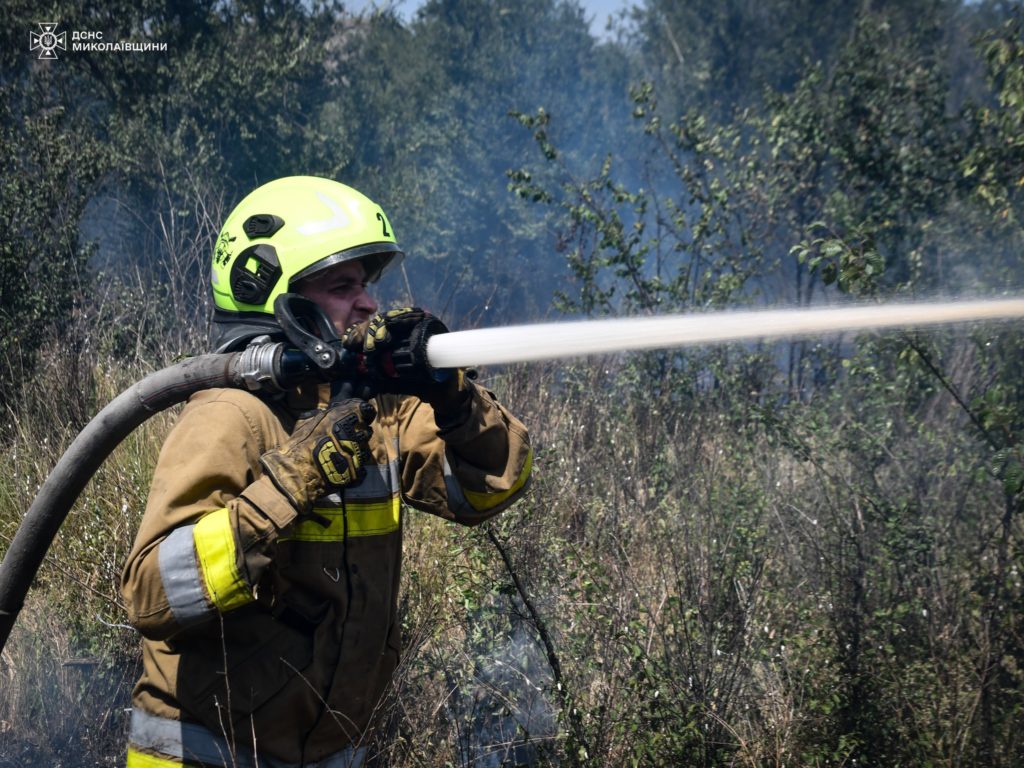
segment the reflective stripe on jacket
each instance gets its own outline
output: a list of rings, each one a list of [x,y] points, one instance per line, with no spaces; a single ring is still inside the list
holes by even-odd
[[[143,673],[132,696],[136,709],[159,718],[200,724],[212,733],[252,746],[254,735],[260,755],[291,764],[316,763],[362,740],[399,660],[398,596],[403,504],[471,526],[513,504],[528,485],[532,456],[525,428],[484,390],[474,387],[469,413],[460,423],[438,430],[430,407],[414,398],[379,397],[370,447],[374,462],[361,484],[317,500],[312,514],[300,517],[260,468],[259,456],[288,439],[298,413],[316,404],[317,397],[292,396],[287,403],[269,403],[241,390],[211,390],[193,396],[162,448],[141,527],[123,573],[122,590],[132,623],[143,633]]]
[[[132,713],[126,768],[182,768],[195,765],[212,766],[229,766],[233,768],[299,768],[300,764],[283,762],[263,755],[257,755],[243,745],[235,747],[224,738],[197,724],[156,717],[136,708]],[[303,763],[301,768],[362,768],[366,758],[366,748],[349,747],[313,763]]]

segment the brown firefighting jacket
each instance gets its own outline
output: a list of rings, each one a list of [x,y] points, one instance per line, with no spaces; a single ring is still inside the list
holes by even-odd
[[[248,749],[289,764],[315,763],[361,741],[400,658],[397,599],[400,571],[403,504],[467,525],[479,523],[514,503],[528,485],[532,459],[526,429],[485,390],[474,385],[468,417],[439,431],[429,406],[412,397],[380,396],[370,446],[374,461],[362,483],[317,500],[312,513],[300,517],[261,469],[258,458],[287,439],[300,412],[325,399],[325,387],[311,397],[293,393],[286,403],[268,402],[241,390],[209,390],[192,396],[162,449],[142,524],[122,576],[122,591],[132,621],[143,635],[143,673],[135,689],[129,765],[157,765],[207,761],[182,744],[181,730],[216,735],[221,750]],[[177,758],[165,764],[157,756]]]

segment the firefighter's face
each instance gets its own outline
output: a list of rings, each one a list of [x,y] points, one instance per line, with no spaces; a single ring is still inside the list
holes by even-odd
[[[292,286],[292,290],[315,302],[326,312],[340,336],[351,325],[368,320],[378,310],[378,304],[367,291],[366,274],[364,266],[358,261],[341,262]]]

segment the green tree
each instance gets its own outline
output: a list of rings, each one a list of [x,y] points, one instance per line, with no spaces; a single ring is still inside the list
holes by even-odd
[[[863,300],[929,295],[952,286],[990,291],[1019,286],[1019,27],[1012,22],[983,36],[980,49],[992,88],[987,93],[958,86],[946,64],[950,38],[962,37],[975,21],[965,9],[911,25],[909,16],[883,11],[860,13],[828,60],[802,66],[789,89],[775,90],[728,122],[712,100],[677,113],[671,83],[635,88],[633,113],[644,129],[646,160],[644,182],[625,181],[620,159],[610,155],[600,173],[581,178],[558,150],[558,116],[538,113],[522,120],[559,174],[559,184],[537,184],[528,173],[516,178],[520,195],[557,206],[568,214],[565,254],[577,280],[566,300],[573,307],[597,314],[711,306],[764,296],[807,304],[848,294]],[[802,756],[808,763],[855,759],[866,764],[919,764],[941,749],[949,760],[1008,766],[1020,747],[1010,723],[1019,710],[1020,632],[1007,606],[1019,604],[1019,486],[1020,333],[988,330],[972,334],[935,334],[834,344],[793,344],[786,349],[788,364],[776,369],[779,352],[757,358],[745,350],[658,355],[633,363],[644,401],[698,408],[724,407],[741,425],[754,416],[810,470],[817,483],[804,491],[816,517],[801,558],[812,589],[830,608],[824,617],[811,608],[794,631],[802,644],[816,647],[830,670],[831,700],[804,691],[821,704]],[[935,638],[934,613],[975,639]],[[954,542],[969,540],[982,559],[963,558]],[[963,702],[973,697],[981,704],[976,716],[963,715]],[[827,633],[828,643],[810,639],[809,628]],[[755,387],[743,376],[751,367],[759,372]]]
[[[590,158],[597,143],[609,140],[618,121],[612,106],[625,92],[625,63],[619,53],[594,43],[579,5],[559,0],[534,0],[509,5],[491,1],[439,0],[425,4],[408,28],[386,15],[375,17],[366,33],[347,36],[335,72],[345,81],[327,115],[354,128],[344,139],[356,158],[349,170],[352,180],[391,205],[401,240],[413,255],[406,265],[414,298],[437,309],[477,319],[524,317],[545,312],[550,296],[550,284],[562,265],[552,255],[552,236],[535,211],[507,194],[505,173],[531,158],[531,144],[508,114],[544,107],[576,116],[571,150],[579,157]]]
[[[90,271],[106,270],[100,285],[115,295],[122,311],[95,317],[94,322],[114,323],[120,331],[109,341],[131,355],[143,346],[156,356],[199,347],[208,309],[204,285],[212,241],[229,206],[255,185],[279,176],[300,173],[334,174],[347,161],[340,146],[316,128],[327,82],[324,56],[342,13],[338,5],[287,0],[175,3],[150,0],[141,4],[115,1],[96,5],[75,0],[57,3],[51,10],[64,29],[97,31],[105,42],[154,43],[166,48],[144,52],[73,51],[62,52],[58,61],[34,62],[21,43],[24,30],[33,28],[38,10],[18,2],[4,7],[5,34],[18,36],[4,51],[12,66],[4,71],[4,83],[15,97],[10,119],[31,125],[36,113],[46,113],[46,125],[60,125],[67,136],[53,162],[38,178],[63,174],[77,201],[72,207],[54,198],[48,209],[61,205],[61,216],[53,219],[69,244],[85,236],[98,240]],[[7,173],[18,173],[14,165],[5,170],[5,195],[22,196],[30,185],[7,183]],[[15,323],[30,320],[15,301],[6,304]],[[89,146],[108,160],[101,170],[91,160]]]
[[[89,284],[86,266],[90,249],[80,241],[77,224],[93,189],[108,165],[106,153],[86,136],[81,136],[68,121],[65,111],[57,107],[16,117],[6,97],[0,111],[0,209],[4,212],[5,235],[0,243],[0,408],[10,407],[17,402],[20,380],[33,370],[38,348],[73,323],[74,315],[83,309],[83,291]]]
[[[35,28],[27,8],[13,2],[0,10],[1,41],[0,65],[0,208],[6,233],[0,243],[0,409],[12,408],[17,402],[22,379],[32,372],[40,346],[71,326],[75,315],[84,309],[83,292],[89,284],[86,266],[89,254],[89,246],[80,239],[78,224],[87,204],[111,164],[111,155],[93,133],[78,126],[75,108],[62,102],[61,73],[50,61],[35,61],[26,48],[25,31]]]
[[[665,106],[675,113],[696,109],[715,119],[727,121],[747,107],[763,107],[765,91],[789,92],[804,74],[808,64],[818,63],[829,69],[861,17],[873,14],[883,15],[902,33],[914,34],[923,19],[942,28],[952,19],[961,4],[955,0],[888,0],[866,3],[801,0],[773,0],[769,2],[694,0],[650,0],[633,8],[630,15],[633,26],[629,38],[637,54],[639,76],[656,84]]]

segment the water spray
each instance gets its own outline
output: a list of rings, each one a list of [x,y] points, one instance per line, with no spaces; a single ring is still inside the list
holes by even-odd
[[[1024,297],[996,300],[882,305],[807,309],[735,311],[524,325],[456,332],[433,336],[428,343],[428,360],[436,369],[569,358],[617,352],[672,348],[759,339],[795,338],[890,328],[912,328],[1024,317]]]
[[[0,651],[6,642],[33,579],[60,526],[87,482],[114,448],[149,417],[207,388],[234,387],[261,393],[281,392],[309,380],[331,382],[336,397],[362,392],[357,356],[344,348],[324,314],[308,300],[287,293],[275,302],[275,315],[288,340],[254,344],[240,352],[198,356],[152,374],[118,396],[90,421],[69,447],[41,487],[0,564]],[[433,335],[427,342],[427,361],[436,369],[581,357],[589,355],[759,339],[788,338],[899,327],[904,328],[1024,318],[1024,297],[997,300],[863,306],[845,308],[727,312],[513,326]]]

